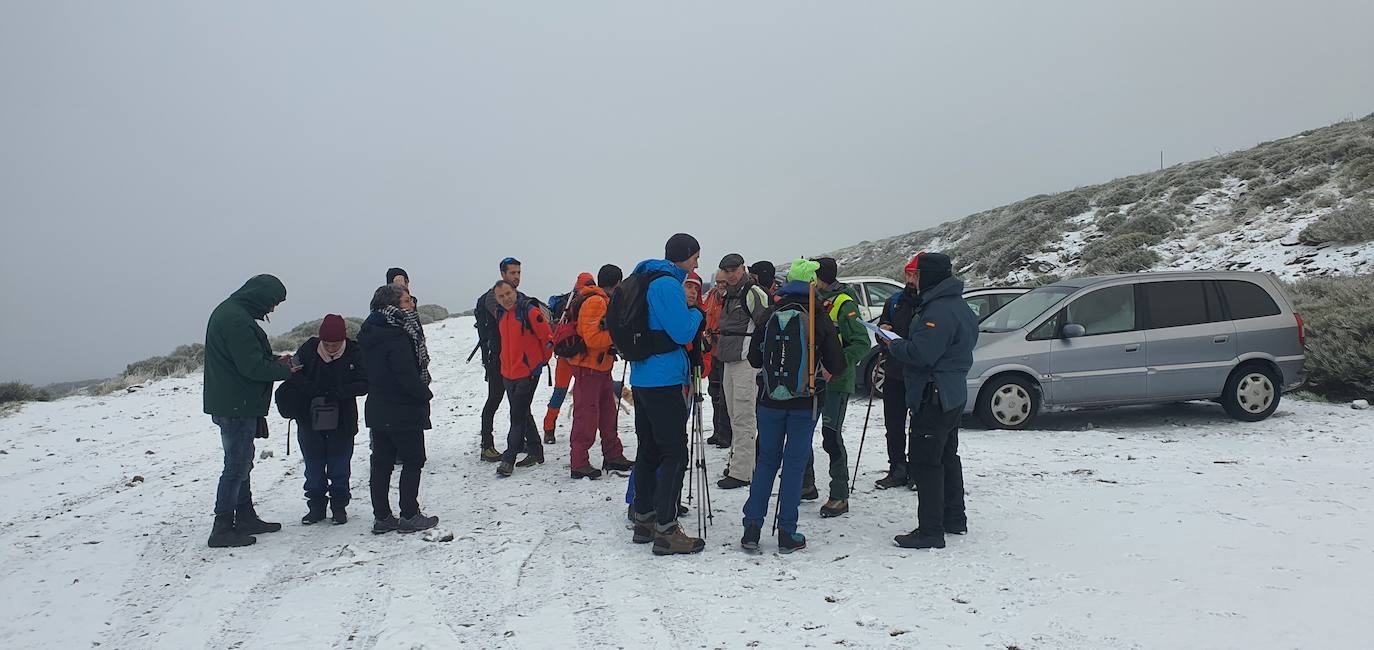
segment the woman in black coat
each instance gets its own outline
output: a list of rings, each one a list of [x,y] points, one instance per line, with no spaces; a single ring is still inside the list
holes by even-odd
[[[351,499],[349,488],[351,459],[358,426],[357,397],[368,394],[368,384],[359,343],[347,339],[346,324],[341,316],[331,314],[325,317],[319,331],[319,336],[310,338],[297,352],[292,361],[301,368],[278,388],[276,396],[279,413],[297,422],[299,444],[305,464],[305,495],[309,511],[302,519],[302,524],[309,525],[325,519],[326,496],[336,525],[347,522],[346,507]]]
[[[377,289],[371,304],[371,313],[362,326],[358,339],[363,349],[368,372],[369,394],[365,409],[365,421],[371,432],[372,445],[370,487],[374,517],[373,533],[380,534],[392,531],[413,532],[437,526],[438,518],[421,514],[418,499],[421,470],[425,462],[424,431],[431,428],[430,420],[429,357],[423,332],[410,295],[404,287],[389,283]],[[393,516],[389,500],[390,478],[398,458],[402,465],[399,483],[400,517]]]

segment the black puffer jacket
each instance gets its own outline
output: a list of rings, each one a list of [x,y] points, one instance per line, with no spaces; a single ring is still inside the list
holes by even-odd
[[[360,345],[354,340],[346,341],[343,356],[331,363],[325,363],[318,354],[319,338],[311,337],[296,353],[303,368],[278,387],[276,394],[277,408],[282,417],[308,423],[310,418],[310,405],[313,398],[322,396],[339,405],[339,426],[337,432],[351,435],[358,433],[358,411],[356,398],[368,394],[368,383]]]
[[[421,378],[417,357],[411,340],[401,328],[389,324],[380,312],[372,312],[364,323],[358,335],[358,341],[362,348],[369,388],[365,409],[365,423],[369,428],[390,431],[410,431],[430,429],[430,401],[433,395]]]

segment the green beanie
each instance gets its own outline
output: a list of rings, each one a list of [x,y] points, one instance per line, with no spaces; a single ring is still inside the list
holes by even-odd
[[[803,258],[799,258],[791,264],[788,272],[787,279],[790,283],[798,281],[810,283],[816,281],[816,273],[820,266],[818,262],[813,261]]]

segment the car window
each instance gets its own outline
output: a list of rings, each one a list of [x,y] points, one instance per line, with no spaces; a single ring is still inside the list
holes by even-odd
[[[1002,308],[997,310],[986,320],[979,324],[981,330],[991,332],[1008,332],[1024,327],[1063,301],[1067,297],[1075,292],[1075,287],[1050,286],[1036,289],[1016,297]]]
[[[1152,329],[1179,327],[1214,322],[1222,320],[1219,312],[1209,299],[1210,289],[1207,282],[1199,280],[1144,283],[1140,285],[1142,293],[1149,307],[1146,329]]]
[[[983,295],[974,297],[966,298],[965,302],[972,311],[979,322],[994,311],[993,300],[994,297],[990,295]]]
[[[886,283],[878,282],[868,282],[864,284],[870,307],[880,310],[890,297],[901,290],[900,288]]]
[[[1136,316],[1135,293],[1133,285],[1123,285],[1094,291],[1072,302],[1067,309],[1067,323],[1082,325],[1089,336],[1130,331],[1136,329]]]
[[[1251,282],[1240,280],[1223,280],[1219,283],[1232,319],[1239,320],[1279,315],[1281,310],[1274,300],[1266,290]]]

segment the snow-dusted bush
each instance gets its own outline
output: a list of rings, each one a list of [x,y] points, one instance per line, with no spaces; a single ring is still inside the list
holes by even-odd
[[[1360,243],[1374,240],[1374,206],[1368,201],[1359,201],[1335,210],[1322,216],[1316,221],[1303,229],[1299,235],[1299,241],[1305,244],[1312,245],[1330,242],[1343,243]]]
[[[417,307],[417,312],[421,315],[422,324],[428,325],[433,322],[444,320],[450,317],[450,312],[445,308],[436,304],[425,304]]]
[[[0,383],[0,404],[20,403],[34,401],[49,401],[52,397],[45,391],[25,383],[15,382]]]
[[[1113,235],[1113,236],[1093,242],[1084,247],[1080,257],[1085,272],[1092,275],[1126,272],[1133,272],[1149,268],[1159,261],[1158,253],[1145,248],[1159,242],[1158,235],[1141,232]]]
[[[1374,397],[1374,347],[1367,342],[1374,339],[1374,274],[1350,277],[1318,278],[1301,281],[1289,287],[1296,309],[1304,318],[1307,328],[1307,352],[1308,390],[1331,399],[1343,400]]]

